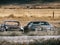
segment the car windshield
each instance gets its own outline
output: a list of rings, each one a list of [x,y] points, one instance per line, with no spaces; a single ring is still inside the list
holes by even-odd
[[[40,21],[42,22],[30,22],[28,25],[38,26],[43,25],[49,25],[49,23],[47,22]]]
[[[17,26],[19,24],[16,22],[5,22],[5,25],[13,25]]]
[[[39,24],[41,22],[33,22],[33,24]]]
[[[27,25],[32,26],[39,26],[39,23],[41,22],[31,22]]]

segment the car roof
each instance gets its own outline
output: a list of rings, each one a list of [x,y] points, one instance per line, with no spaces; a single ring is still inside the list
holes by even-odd
[[[31,23],[37,23],[37,24],[41,22],[45,22],[43,23],[47,22],[48,23],[47,21],[31,21],[26,25],[29,25]]]
[[[31,23],[36,22],[48,22],[46,21],[30,21]]]
[[[6,20],[3,22],[18,22],[20,21],[14,20]]]

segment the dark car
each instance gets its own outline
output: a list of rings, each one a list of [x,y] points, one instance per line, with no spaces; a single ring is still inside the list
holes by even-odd
[[[3,30],[7,31],[10,30],[10,31],[15,30],[19,30],[19,31],[23,30],[21,27],[20,22],[19,21],[11,20],[7,20],[9,21],[4,21],[4,22],[3,26],[2,24]]]
[[[33,21],[29,22],[25,27],[24,25],[24,30],[33,30],[31,31],[40,30],[54,30],[54,26],[53,25],[48,23],[49,22],[43,21]]]

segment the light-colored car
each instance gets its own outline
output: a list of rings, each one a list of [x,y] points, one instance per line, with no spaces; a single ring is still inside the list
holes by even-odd
[[[27,26],[24,27],[24,30],[34,30],[32,31],[37,30],[54,30],[54,26],[46,21],[32,21],[28,23]]]

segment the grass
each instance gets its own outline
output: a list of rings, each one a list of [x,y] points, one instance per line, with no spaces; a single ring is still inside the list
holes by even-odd
[[[51,35],[49,36],[54,35],[60,35],[59,31],[60,33],[59,29],[58,31],[34,31],[24,32],[24,33],[20,31],[8,31],[0,32],[0,36],[25,36],[23,35],[30,36],[40,36]]]
[[[39,20],[48,21],[50,23],[51,23],[55,26],[60,28],[60,26],[59,22],[53,22],[55,21],[59,21],[60,20],[59,16],[58,19],[56,16],[54,19],[50,16],[45,16],[39,17],[33,16],[27,17],[29,16],[19,16],[21,17],[17,16],[13,16],[15,15],[13,14],[10,15],[5,17],[1,17],[0,20],[1,25],[2,24],[4,20],[18,20],[20,22],[21,26],[25,27],[23,26],[27,25],[30,21],[41,21]],[[15,31],[17,32],[12,31],[14,32],[10,31],[12,32],[6,31],[8,32],[0,32],[0,36],[20,36],[25,34],[23,34],[20,32]],[[41,35],[51,35],[49,34],[50,33],[50,32],[55,33],[53,32],[54,31],[47,31],[49,32],[49,33],[46,33],[48,32],[43,31],[41,31],[37,34],[40,36]],[[31,36],[33,36],[38,35],[34,32],[30,32],[25,35]],[[58,29],[56,30],[55,34],[51,34],[52,35],[60,35],[60,29]],[[56,33],[56,32],[57,32],[58,33]]]
[[[60,44],[60,40],[58,39],[50,39],[40,42],[36,41],[36,42],[31,44],[30,42],[30,45],[59,45]]]
[[[39,40],[40,41],[36,40],[33,42],[29,42],[28,44],[26,43],[19,43],[17,42],[18,43],[11,42],[13,43],[3,40],[4,41],[0,41],[0,45],[60,45],[60,39],[56,39],[53,38],[46,40],[39,39]]]
[[[3,31],[5,32],[0,32],[0,36],[22,36],[23,35],[22,32],[18,31]]]

